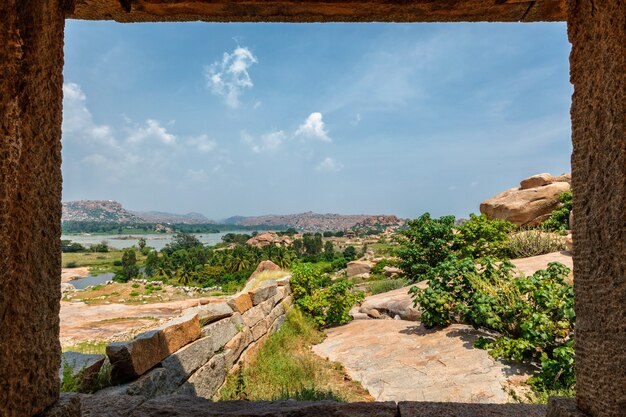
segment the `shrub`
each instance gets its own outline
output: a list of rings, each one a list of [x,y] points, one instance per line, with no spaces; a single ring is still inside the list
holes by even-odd
[[[313,318],[318,325],[342,324],[351,320],[349,313],[352,306],[363,299],[364,295],[362,292],[354,293],[350,291],[352,284],[346,280],[340,279],[332,281],[327,277],[322,275],[318,270],[309,264],[299,264],[293,267],[290,283],[293,293],[294,303]]]
[[[504,259],[508,255],[507,251],[508,247],[509,233],[515,229],[515,225],[505,220],[497,219],[490,220],[483,214],[477,216],[474,214],[470,214],[470,220],[465,222],[457,228],[457,232],[454,236],[455,247],[458,251],[460,257],[471,257],[477,259],[488,257],[499,259]]]
[[[400,231],[395,238],[402,246],[396,251],[400,259],[399,266],[410,281],[417,282],[429,278],[437,266],[453,256],[452,244],[454,239],[453,234],[454,216],[446,216],[436,219],[431,218],[428,212],[417,219],[409,221],[408,229]]]
[[[66,268],[76,268],[77,266],[77,262],[75,261],[71,261],[66,263]]]
[[[409,283],[404,279],[393,279],[389,280],[382,280],[373,282],[369,284],[370,291],[373,295],[383,293],[404,287]]]
[[[573,205],[573,196],[571,191],[563,192],[559,197],[560,207],[553,211],[550,217],[546,221],[541,224],[541,228],[546,231],[563,232],[566,230],[570,229],[569,218]]]
[[[471,259],[445,261],[437,269],[437,273],[430,279],[428,288],[422,290],[414,287],[415,301],[423,309],[422,322],[428,327],[447,325],[453,322],[462,322],[496,331],[500,334],[491,339],[480,338],[475,346],[488,349],[490,354],[495,357],[540,365],[540,372],[529,381],[536,390],[570,389],[574,383],[573,353],[572,342],[575,319],[573,304],[573,286],[564,281],[570,270],[560,263],[550,263],[547,269],[538,271],[530,277],[514,278],[512,272],[513,265],[505,261],[498,265],[488,258],[478,268]]]
[[[131,297],[136,297],[140,295],[139,292],[135,291],[131,291],[130,294]]]
[[[534,229],[530,229],[513,234],[509,240],[508,252],[511,258],[522,258],[540,255],[560,251],[565,250],[565,243],[562,237],[540,230]]]

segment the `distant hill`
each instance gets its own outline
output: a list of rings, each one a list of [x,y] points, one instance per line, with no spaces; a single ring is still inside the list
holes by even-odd
[[[62,222],[73,221],[88,222],[111,223],[159,223],[182,224],[211,224],[216,223],[199,213],[177,214],[155,211],[139,212],[135,212],[127,210],[118,202],[111,200],[81,200],[77,201],[63,202]]]
[[[172,213],[153,211],[142,212],[138,211],[131,212],[146,222],[151,223],[173,223],[196,224],[214,224],[214,221],[199,213],[176,214]]]
[[[269,215],[248,217],[238,216],[231,217],[222,221],[221,223],[245,226],[285,226],[307,231],[342,230],[351,229],[355,227],[370,226],[399,226],[405,222],[393,215],[346,215],[329,213],[323,214],[308,212],[305,213],[282,215]]]
[[[81,200],[77,201],[64,202],[62,205],[62,221],[86,221],[108,223],[141,223],[145,221],[131,212],[124,209],[120,203],[112,200]]]
[[[404,224],[404,220],[392,215],[348,215],[328,213],[324,214],[309,212],[285,215],[241,216],[234,216],[223,220],[218,224],[214,221],[199,213],[177,214],[155,211],[131,211],[124,209],[120,203],[112,200],[80,200],[63,203],[63,222],[82,222],[140,224],[144,223],[157,224],[187,224],[191,225],[204,224],[214,224],[252,229],[257,227],[263,230],[270,228],[285,228],[292,227],[302,231],[335,231],[353,229],[358,231],[379,230]]]

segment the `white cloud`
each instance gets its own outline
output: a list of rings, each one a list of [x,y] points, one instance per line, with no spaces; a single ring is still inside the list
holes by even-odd
[[[128,141],[131,143],[139,143],[147,139],[155,139],[163,144],[172,145],[176,143],[176,137],[172,134],[156,120],[152,119],[147,119],[145,126],[136,126],[129,131]]]
[[[194,147],[199,151],[204,152],[210,152],[216,148],[217,143],[214,139],[210,139],[206,134],[202,134],[202,135],[190,138],[188,141],[188,144]]]
[[[245,90],[253,87],[253,83],[248,71],[251,66],[258,62],[257,59],[247,47],[242,47],[238,46],[231,54],[225,52],[221,61],[217,61],[209,67],[205,69],[205,76],[207,85],[213,93],[224,98],[227,105],[232,108],[239,108],[239,98]]]
[[[336,172],[340,171],[344,168],[343,164],[330,157],[326,157],[324,160],[319,163],[316,167],[316,171],[325,172]]]
[[[241,131],[241,140],[250,147],[251,150],[256,153],[273,152],[277,151],[281,147],[287,136],[282,130],[278,131],[274,131],[263,135],[258,140],[256,139],[246,131]]]
[[[209,178],[205,170],[203,169],[193,170],[195,169],[187,169],[187,174],[190,179],[194,181],[201,182],[205,181]]]
[[[299,126],[295,133],[295,136],[298,136],[318,140],[325,142],[332,142],[332,139],[328,135],[323,118],[322,114],[318,112],[315,112],[310,114],[307,118],[304,123]]]

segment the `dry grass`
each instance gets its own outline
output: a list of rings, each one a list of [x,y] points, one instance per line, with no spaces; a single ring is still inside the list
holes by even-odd
[[[557,234],[534,229],[529,229],[514,234],[510,237],[508,250],[511,258],[525,258],[565,250],[565,240],[563,236]]]
[[[251,281],[245,287],[247,291],[252,290],[260,286],[263,282],[272,280],[276,280],[287,276],[291,273],[289,271],[279,270],[273,271],[265,271],[261,272],[253,277]]]
[[[167,286],[160,287],[153,284],[146,289],[146,285],[138,284],[134,288],[132,283],[114,283],[106,285],[97,285],[90,289],[66,293],[63,298],[64,301],[81,301],[91,305],[97,305],[111,303],[134,305],[175,301],[193,298],[205,298],[209,294],[199,294],[193,297],[187,296],[185,292],[175,287]]]
[[[289,312],[287,320],[280,330],[269,338],[252,362],[237,373],[231,374],[219,394],[220,400],[246,399],[251,401],[284,399],[313,400],[330,399],[349,402],[360,401],[374,401],[368,392],[357,382],[351,381],[341,365],[319,357],[311,351],[310,346],[323,341],[324,333],[318,330],[312,320],[294,308]]]

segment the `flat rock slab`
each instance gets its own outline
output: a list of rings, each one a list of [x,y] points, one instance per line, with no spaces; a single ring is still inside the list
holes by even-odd
[[[357,312],[367,314],[374,318],[383,314],[393,318],[397,315],[403,320],[416,321],[420,319],[421,315],[419,308],[414,308],[413,297],[409,292],[411,285],[398,289],[383,293],[370,296],[363,301]],[[416,284],[421,288],[426,288],[426,282]]]
[[[414,322],[399,320],[356,320],[342,326],[326,330],[327,338],[320,344],[313,347],[314,353],[343,364],[351,378],[359,381],[377,401],[419,401],[483,403],[507,403],[509,398],[503,387],[509,385],[508,378],[514,385],[531,376],[524,370],[507,366],[495,360],[485,351],[473,347],[473,343],[482,333],[464,325],[454,325],[442,330],[429,330]]]
[[[550,253],[526,258],[514,259],[510,261],[515,265],[517,271],[525,276],[529,276],[542,269],[546,269],[550,262],[559,262],[563,264],[573,271],[573,258],[571,253],[565,251]],[[570,278],[573,278],[573,274],[570,272]]]

